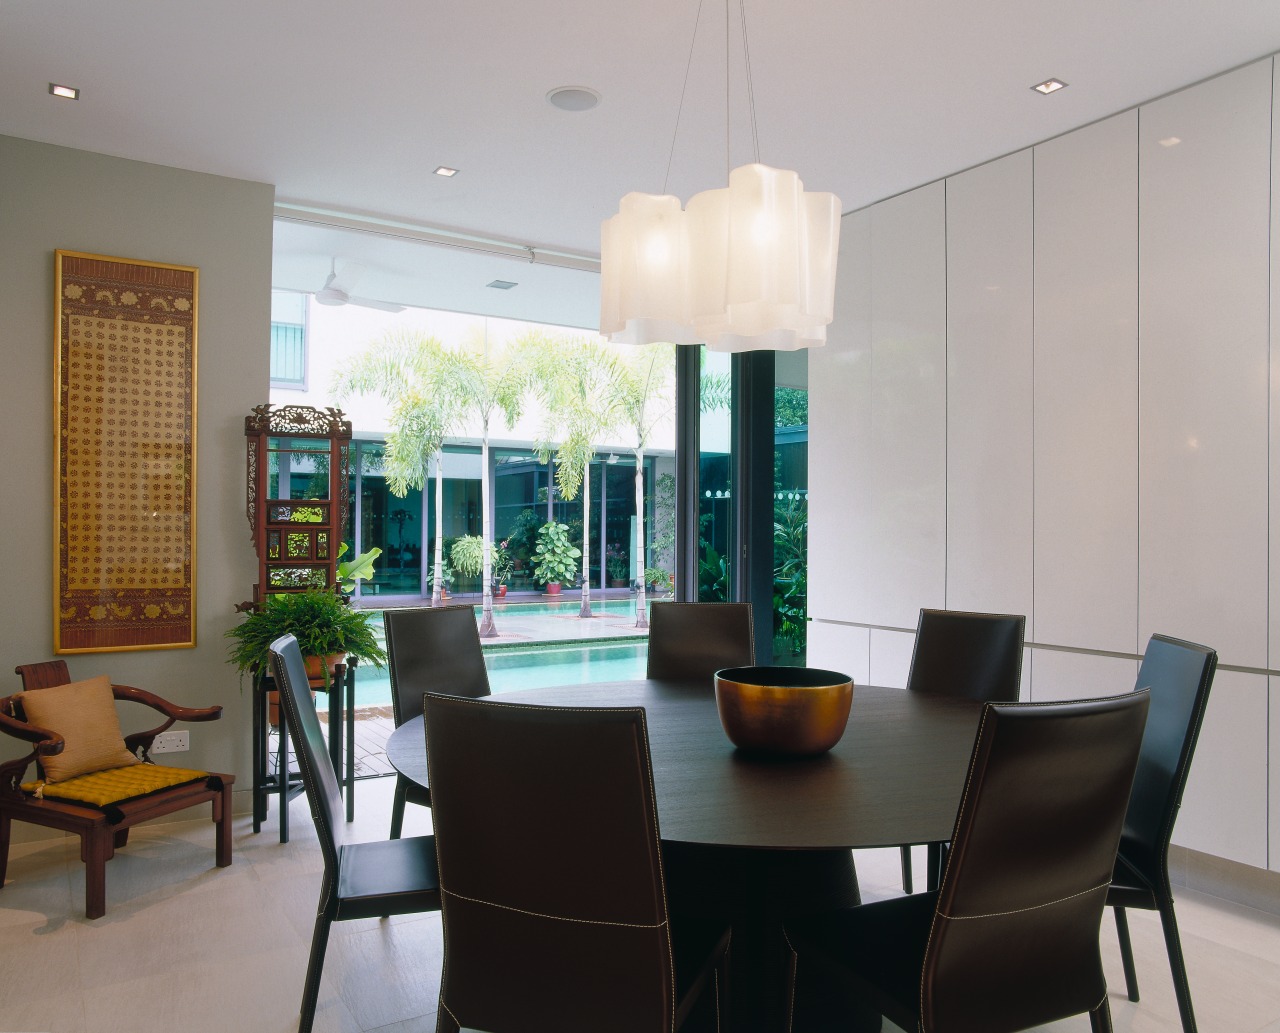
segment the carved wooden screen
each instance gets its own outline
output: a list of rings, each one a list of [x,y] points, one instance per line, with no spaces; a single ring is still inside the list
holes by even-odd
[[[351,424],[339,409],[302,406],[257,406],[246,420],[248,491],[248,517],[260,568],[253,598],[256,603],[268,594],[324,587],[334,582],[339,549],[346,531],[349,497]]]

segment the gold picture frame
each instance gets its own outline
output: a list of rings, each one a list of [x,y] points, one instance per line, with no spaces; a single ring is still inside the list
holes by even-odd
[[[196,384],[198,268],[59,250],[55,251],[55,653],[66,653],[194,647],[195,643]]]

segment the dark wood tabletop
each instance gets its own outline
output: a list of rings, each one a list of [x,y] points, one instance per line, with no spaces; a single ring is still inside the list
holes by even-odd
[[[706,685],[639,680],[524,690],[503,696],[511,702],[568,706],[643,706],[646,710],[661,834],[666,841],[728,846],[812,850],[873,847],[949,840],[981,711],[981,703],[878,687],[856,686],[847,730],[833,751],[813,759],[762,760],[743,755],[728,740],[719,722],[713,691]],[[387,756],[398,771],[423,786],[428,785],[422,717],[395,729],[387,743]]]

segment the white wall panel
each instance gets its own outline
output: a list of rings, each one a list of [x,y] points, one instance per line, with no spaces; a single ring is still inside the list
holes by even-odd
[[[1034,651],[1030,694],[1022,697],[1037,702],[1104,697],[1133,691],[1139,664],[1137,660],[1091,654],[1039,649]]]
[[[947,467],[947,570],[946,603],[948,608],[1025,614],[1032,626],[1032,156],[1029,149],[950,178],[947,182],[948,330]]]
[[[1267,766],[1268,692],[1267,677],[1217,670],[1208,707],[1172,841],[1179,845],[1262,868],[1267,867],[1268,833]]]
[[[838,671],[849,675],[857,686],[869,684],[870,632],[868,628],[823,622],[815,620],[809,622],[808,629],[806,662],[808,666]]]
[[[1270,224],[1271,63],[1268,59],[1144,106],[1139,114],[1140,170],[1139,643],[1158,631],[1207,643],[1217,649],[1224,663],[1262,668],[1267,664],[1268,424],[1268,259]]]
[[[872,208],[872,445],[870,483],[872,550],[868,558],[868,594],[858,620],[867,623],[915,629],[919,608],[944,606],[946,565],[946,235],[944,187],[939,182],[889,200]]]
[[[901,688],[905,688],[913,651],[915,638],[914,632],[899,632],[872,628],[870,634],[870,660],[869,683],[874,685]]]
[[[813,563],[809,566],[808,601],[810,617],[849,620],[851,613],[865,613],[874,594],[868,558],[876,546],[872,536],[870,497],[871,442],[871,213],[865,210],[842,218],[834,317],[825,347],[812,350],[809,357],[809,548],[811,556],[839,557],[839,562]]]
[[[1028,625],[1028,637],[1038,643],[1137,653],[1137,563],[1138,245],[1137,111],[1127,112],[1035,147],[1034,340],[1034,626]],[[1047,666],[1057,674],[1058,662],[1046,657]]]
[[[1269,608],[1269,668],[1276,669],[1280,664],[1280,202],[1280,84],[1280,80],[1275,80],[1273,85],[1272,130],[1273,149],[1271,163],[1272,187],[1270,258],[1271,277],[1270,288],[1270,374],[1269,379],[1270,415],[1270,468],[1269,489],[1270,493]],[[1276,753],[1272,771],[1280,767],[1280,753]],[[1273,833],[1273,843],[1280,844],[1280,828]],[[1273,849],[1272,855],[1280,865],[1279,851]]]

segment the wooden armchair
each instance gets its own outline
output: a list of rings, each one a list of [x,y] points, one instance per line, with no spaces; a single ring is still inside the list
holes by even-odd
[[[0,731],[35,745],[25,757],[0,763],[0,887],[4,886],[12,824],[16,820],[77,834],[81,839],[81,858],[86,866],[86,917],[93,920],[105,914],[105,865],[116,849],[126,845],[131,826],[205,802],[212,802],[212,817],[216,827],[216,866],[225,868],[232,863],[231,796],[234,775],[181,769],[151,764],[149,753],[156,737],[179,720],[197,722],[218,720],[222,707],[196,708],[181,707],[143,689],[111,684],[112,698],[146,704],[166,718],[155,728],[123,736],[123,748],[143,761],[46,784],[45,763],[63,753],[67,743],[60,732],[33,723],[24,711],[21,693],[0,698]],[[16,667],[26,692],[72,684],[65,661],[58,660]],[[24,776],[33,759],[36,763],[36,780],[23,783]]]

